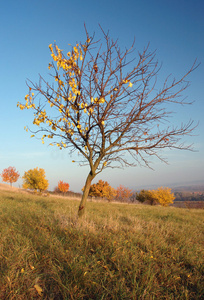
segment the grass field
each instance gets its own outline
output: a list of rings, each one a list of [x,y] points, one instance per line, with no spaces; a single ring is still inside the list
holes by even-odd
[[[93,299],[204,299],[204,210],[193,210],[174,208],[154,207],[142,205],[134,205],[96,202],[88,203],[87,211],[83,222],[77,220],[76,214],[79,202],[65,198],[45,197],[25,193],[0,190],[0,299]]]

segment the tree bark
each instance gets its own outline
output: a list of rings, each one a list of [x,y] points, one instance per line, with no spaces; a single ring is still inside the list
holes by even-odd
[[[95,176],[90,172],[86,180],[86,181],[83,192],[82,198],[79,206],[78,213],[78,217],[80,218],[84,215],[85,211],[85,208],[89,192],[91,184],[92,181]]]

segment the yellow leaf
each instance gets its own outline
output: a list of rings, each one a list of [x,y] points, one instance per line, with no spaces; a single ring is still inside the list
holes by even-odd
[[[36,135],[32,135],[30,136],[31,138],[35,136]]]
[[[35,286],[34,284],[34,287],[40,296],[42,296],[43,291],[41,287],[40,286],[36,284]]]
[[[30,263],[29,265],[31,270],[35,269],[34,268],[34,265],[33,267]]]
[[[128,87],[132,87],[133,85],[130,81]]]
[[[21,270],[21,273],[25,273],[23,272],[25,271],[23,267]]]

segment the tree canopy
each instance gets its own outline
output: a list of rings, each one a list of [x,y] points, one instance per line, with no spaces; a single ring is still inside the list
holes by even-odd
[[[136,200],[142,203],[146,202],[147,203],[151,205],[155,205],[157,202],[151,190],[146,190],[142,189],[139,193],[136,194]]]
[[[169,206],[171,203],[172,205],[175,198],[174,193],[172,193],[171,188],[165,187],[161,187],[156,190],[152,190],[151,192],[155,201],[163,206]]]
[[[174,193],[172,193],[171,188],[165,187],[160,187],[156,190],[146,190],[142,189],[139,193],[136,194],[136,200],[143,203],[144,202],[148,203],[151,205],[159,204],[163,206],[169,206],[171,203],[172,205],[175,198]]]
[[[109,201],[113,199],[116,195],[116,193],[115,189],[111,187],[107,181],[99,180],[98,183],[94,184],[90,185],[89,196],[105,198],[109,200]]]
[[[19,179],[20,175],[18,171],[16,171],[16,168],[11,166],[3,170],[1,175],[3,183],[4,182],[8,182],[12,187],[12,183],[16,182]]]
[[[58,183],[58,184],[57,188],[60,192],[65,193],[69,190],[69,184],[65,182],[64,183],[61,179]]]
[[[128,188],[123,186],[124,185],[119,185],[119,187],[117,187],[116,191],[117,195],[116,193],[116,199],[120,201],[125,201],[130,200],[130,199],[133,195],[133,194],[132,190]]]
[[[38,190],[41,192],[47,189],[49,184],[48,181],[45,176],[45,172],[44,169],[36,167],[36,168],[28,170],[28,171],[24,173],[23,180],[23,188],[28,189]]]
[[[80,165],[88,164],[90,168],[79,209],[79,215],[83,215],[92,180],[100,172],[109,167],[115,167],[136,166],[140,164],[148,166],[154,155],[163,161],[160,150],[165,148],[190,149],[190,145],[184,145],[181,140],[183,136],[191,133],[193,129],[193,123],[190,119],[189,123],[178,126],[171,125],[169,117],[172,107],[168,110],[168,104],[186,104],[185,100],[181,97],[183,92],[189,85],[185,78],[196,68],[195,62],[187,73],[178,79],[171,77],[166,78],[160,88],[157,87],[157,76],[160,68],[154,52],[149,51],[149,45],[140,52],[136,51],[133,43],[131,47],[121,50],[118,41],[114,41],[110,36],[101,29],[103,39],[97,40],[94,35],[90,36],[86,29],[86,42],[76,43],[75,47],[71,45],[66,55],[56,44],[49,44],[52,60],[48,67],[52,71],[50,83],[40,76],[39,83],[28,82],[29,91],[25,98],[25,104],[18,103],[19,109],[34,109],[34,115],[33,124],[39,128],[32,135],[40,136],[43,144],[46,138],[53,140],[50,145],[56,145],[60,149],[64,148],[69,149],[71,153],[75,151],[79,152],[79,161]]]

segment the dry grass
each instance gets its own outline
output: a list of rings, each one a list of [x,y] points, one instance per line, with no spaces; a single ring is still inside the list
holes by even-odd
[[[6,184],[0,183],[0,190],[5,190],[16,191],[14,192],[21,190],[19,188],[11,186],[8,184]]]
[[[8,191],[0,191],[0,233],[0,287],[0,299],[153,299],[203,299],[204,295],[203,286],[204,282],[203,277],[204,256],[203,249],[204,235],[203,228],[204,210],[191,210],[123,204],[89,202],[86,215],[83,221],[79,221],[76,215],[79,201],[74,201],[63,198],[45,197]]]

